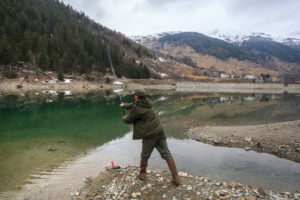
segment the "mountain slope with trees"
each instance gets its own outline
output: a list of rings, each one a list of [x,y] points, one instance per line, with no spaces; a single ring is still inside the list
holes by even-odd
[[[271,38],[258,36],[252,37],[239,43],[228,42],[223,40],[207,36],[203,34],[195,32],[174,32],[172,33],[166,33],[156,34],[156,36],[139,36],[132,37],[134,40],[143,45],[154,50],[171,56],[177,60],[180,60],[186,64],[194,67],[198,74],[210,74],[214,76],[220,75],[221,73],[236,74],[240,76],[247,74],[259,75],[264,74],[272,74],[272,76],[285,77],[292,76],[300,80],[300,51],[296,48],[274,40]]]
[[[143,56],[149,57],[153,57],[154,53],[124,37],[122,34],[114,32],[90,19],[83,13],[79,13],[71,7],[66,5],[58,0],[0,0],[0,64],[4,70],[7,66],[19,63],[26,63],[32,68],[39,69],[43,71],[56,71],[61,73],[69,73],[88,74],[94,72],[105,74],[110,71],[110,65],[108,57],[109,52],[118,77],[124,76],[130,78],[150,78],[150,72],[147,66],[142,63],[136,62],[136,58]]]
[[[251,52],[253,57],[260,60],[268,60],[273,56],[278,58],[283,61],[292,63],[296,63],[300,64],[300,51],[288,46],[275,41],[263,39],[265,38],[253,38],[242,43],[242,48],[246,49],[247,51]]]

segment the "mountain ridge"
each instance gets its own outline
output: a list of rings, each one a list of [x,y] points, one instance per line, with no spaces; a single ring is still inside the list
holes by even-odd
[[[226,61],[234,58],[241,61],[239,65],[244,65],[246,60],[250,66],[251,65],[256,68],[258,73],[264,71],[262,68],[272,70],[279,73],[275,76],[282,77],[288,74],[296,75],[299,80],[300,70],[300,51],[290,45],[287,45],[274,40],[270,35],[259,33],[261,34],[253,34],[249,37],[243,39],[238,42],[231,41],[230,42],[195,32],[179,32],[171,33],[167,32],[165,33],[157,34],[154,36],[150,36],[130,37],[144,46],[159,52],[163,52],[176,58],[182,61],[189,59],[189,63],[197,63],[198,68],[204,65],[208,68],[215,67],[212,63],[208,64],[204,62],[201,63],[203,56],[212,56],[218,59],[224,60],[222,65],[226,65]],[[180,46],[182,49],[189,47],[198,54],[198,59],[185,51],[186,55],[180,55]],[[242,70],[237,70],[240,75],[247,73],[240,68]],[[289,43],[297,46],[297,42],[298,41],[294,40],[292,42],[296,41],[296,43]],[[221,71],[227,70],[223,66]],[[284,38],[282,41],[286,41]]]
[[[253,32],[248,34],[236,32],[226,33],[225,31],[224,33],[217,31],[215,31],[207,34],[201,33],[207,36],[225,41],[231,43],[235,43],[240,44],[244,41],[248,40],[254,37],[259,37],[285,44],[286,45],[291,46],[295,46],[300,45],[300,36],[298,37],[284,36],[275,36],[275,37],[270,34],[266,33]],[[143,39],[150,39],[150,38],[154,39],[158,39],[166,35],[172,35],[172,34],[188,32],[189,31],[172,31],[168,32],[164,32],[152,34],[144,35],[135,35],[127,36],[131,39],[135,41],[140,41],[141,43]]]

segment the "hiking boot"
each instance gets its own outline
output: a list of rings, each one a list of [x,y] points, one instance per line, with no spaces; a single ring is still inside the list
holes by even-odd
[[[172,158],[171,156],[167,158],[166,161],[170,170],[172,177],[172,184],[176,186],[179,186],[181,183],[180,177],[178,176],[175,162],[173,158],[173,156]]]
[[[180,186],[181,185],[181,181],[179,176],[178,175],[172,178],[172,184],[176,186]]]
[[[146,174],[145,173],[141,173],[138,175],[138,179],[142,181],[146,181]]]
[[[138,175],[138,179],[140,179],[142,181],[146,181],[146,169],[148,164],[148,160],[141,159],[140,166],[140,174]]]

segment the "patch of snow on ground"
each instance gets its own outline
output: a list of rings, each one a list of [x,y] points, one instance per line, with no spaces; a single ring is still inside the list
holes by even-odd
[[[169,98],[164,96],[162,97],[161,97],[157,100],[160,101],[164,101]]]
[[[71,83],[71,79],[65,79],[64,82],[67,83]]]
[[[164,62],[166,60],[164,58],[160,57],[157,59],[161,62]]]
[[[168,75],[164,73],[160,73],[158,74],[162,77],[168,77]]]
[[[48,94],[57,95],[58,94],[57,91],[53,90],[49,90],[48,93]]]
[[[114,81],[113,84],[116,85],[122,85],[123,83],[119,81]]]
[[[159,116],[165,113],[164,111],[161,111],[159,112],[158,113]]]
[[[53,79],[55,80],[50,80],[48,81],[51,85],[52,84],[57,82],[57,79]]]
[[[71,95],[72,95],[71,91],[64,91],[64,95],[68,95],[66,96]]]
[[[113,90],[114,93],[118,93],[123,91],[123,89],[117,89]]]

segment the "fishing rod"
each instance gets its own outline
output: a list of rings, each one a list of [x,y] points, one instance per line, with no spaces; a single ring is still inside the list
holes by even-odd
[[[117,79],[117,75],[116,77],[114,66],[113,66],[111,58],[110,53],[109,45],[107,45],[107,53],[110,65],[111,70],[116,80]],[[115,92],[117,93],[117,97],[118,96],[121,103],[122,104],[124,104],[123,101],[122,97],[119,93],[119,91]],[[124,107],[122,107],[123,115],[125,115],[125,111]]]

